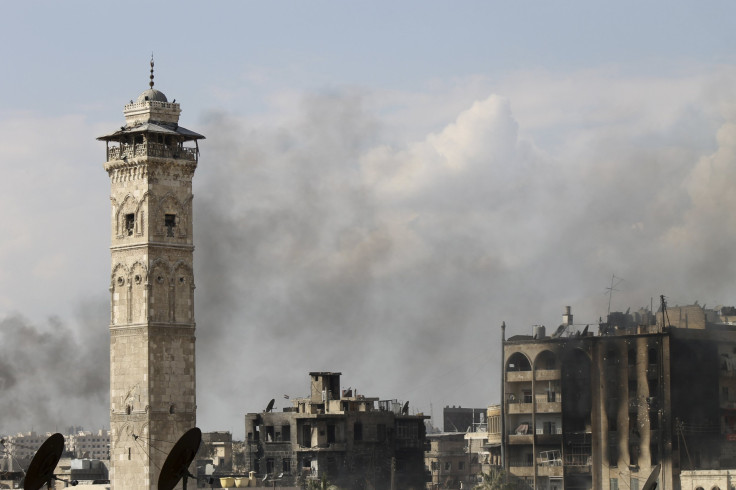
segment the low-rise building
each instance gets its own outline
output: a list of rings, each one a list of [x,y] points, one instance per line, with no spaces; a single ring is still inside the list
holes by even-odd
[[[292,406],[281,412],[248,413],[245,418],[246,448],[246,467],[269,480],[277,480],[279,486],[295,486],[311,480],[326,478],[329,482],[345,488],[383,488],[423,489],[427,476],[424,470],[424,455],[426,438],[424,422],[428,417],[421,414],[409,415],[407,403],[403,404],[396,400],[383,400],[367,397],[351,390],[340,390],[340,372],[311,372],[310,377],[310,397],[292,399]]]
[[[476,475],[471,469],[471,458],[463,432],[446,432],[426,435],[429,442],[429,449],[425,454],[425,464],[430,473],[431,479],[427,484],[427,489],[458,489],[476,480]]]
[[[100,430],[96,432],[86,431],[81,431],[70,435],[65,438],[65,443],[66,447],[75,457],[80,459],[109,460],[110,434],[110,430]]]
[[[212,460],[212,464],[220,472],[227,472],[232,470],[233,460],[233,444],[231,431],[217,431],[215,432],[207,432],[202,434],[202,447],[208,458]]]
[[[13,462],[12,464],[19,464],[24,467],[27,467],[36,452],[40,447],[52,433],[37,434],[36,432],[32,432],[21,433],[3,438],[3,445],[5,452],[5,457]]]

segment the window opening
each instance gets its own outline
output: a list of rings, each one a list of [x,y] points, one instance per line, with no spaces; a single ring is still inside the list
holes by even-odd
[[[135,217],[134,213],[130,213],[125,215],[125,234],[128,236],[132,236],[133,234],[134,229]]]
[[[174,230],[176,226],[176,214],[165,214],[165,219],[166,235],[169,237],[174,237]]]

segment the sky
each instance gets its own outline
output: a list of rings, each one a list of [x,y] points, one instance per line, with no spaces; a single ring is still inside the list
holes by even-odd
[[[108,426],[109,386],[110,182],[103,168],[105,144],[94,139],[123,125],[123,106],[147,88],[151,53],[155,59],[155,87],[182,105],[181,125],[205,135],[194,183],[195,295],[198,425],[204,430],[229,430],[242,438],[245,413],[262,411],[272,397],[280,411],[294,397],[308,394],[308,371],[341,371],[343,384],[369,396],[410,402],[410,411],[428,413],[440,427],[443,406],[484,407],[499,400],[501,322],[507,322],[507,335],[530,334],[533,325],[558,326],[568,304],[580,329],[613,311],[649,307],[663,293],[671,304],[736,305],[736,212],[736,33],[731,26],[736,10],[733,2],[443,2],[430,0],[397,2],[189,2],[17,2],[5,5],[0,20],[3,107],[0,111],[0,204],[5,210],[0,245],[0,432],[61,430],[73,424],[95,429]]]

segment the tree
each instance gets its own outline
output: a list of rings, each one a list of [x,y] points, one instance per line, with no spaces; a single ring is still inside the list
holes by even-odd
[[[513,477],[509,477],[503,469],[498,467],[492,467],[488,473],[482,473],[482,482],[475,486],[473,490],[520,490],[526,488],[526,486],[517,482]]]

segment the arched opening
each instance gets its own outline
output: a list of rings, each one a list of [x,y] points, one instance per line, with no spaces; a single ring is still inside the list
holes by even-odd
[[[556,355],[549,350],[545,350],[538,355],[535,362],[535,370],[555,370],[559,368],[558,360]]]
[[[518,352],[511,355],[508,361],[506,366],[507,372],[527,371],[531,371],[531,365],[527,357],[521,353]]]

